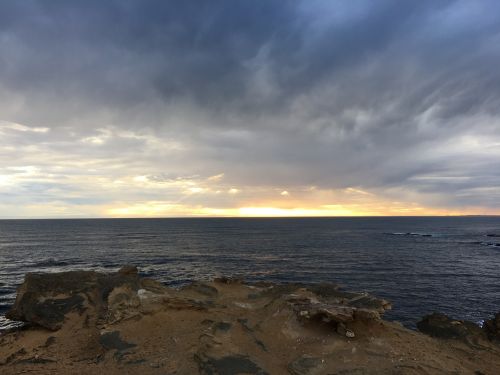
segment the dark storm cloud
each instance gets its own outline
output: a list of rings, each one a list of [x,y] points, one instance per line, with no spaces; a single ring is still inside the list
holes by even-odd
[[[496,1],[300,1],[116,1],[4,1],[0,3],[0,104],[2,120],[52,128],[44,142],[45,150],[105,160],[120,155],[122,162],[147,175],[213,175],[224,171],[227,184],[297,186],[315,185],[324,188],[362,187],[388,197],[417,197],[421,203],[451,206],[483,205],[499,209],[500,161],[500,23],[497,18],[500,7]],[[180,142],[189,149],[182,155],[141,152],[141,147],[149,147],[144,139],[118,137],[100,148],[99,144],[74,150],[76,139],[93,137],[108,126]],[[29,133],[30,139],[41,135]]]

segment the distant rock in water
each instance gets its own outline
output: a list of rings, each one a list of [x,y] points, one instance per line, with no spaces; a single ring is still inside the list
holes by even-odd
[[[433,237],[433,235],[431,234],[425,233],[407,232],[386,232],[388,233],[384,233],[384,234],[396,236],[405,236],[422,237]]]
[[[496,247],[500,247],[500,243],[486,242],[477,242],[480,244],[484,246]]]

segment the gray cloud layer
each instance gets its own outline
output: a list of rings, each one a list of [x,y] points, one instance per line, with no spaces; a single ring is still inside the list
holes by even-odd
[[[41,156],[36,162],[42,173],[57,175],[50,183],[58,186],[52,197],[78,187],[64,185],[66,177],[82,167],[81,160],[95,164],[98,173],[124,177],[118,170],[127,170],[127,175],[187,175],[212,176],[223,172],[226,186],[280,187],[295,188],[314,185],[322,189],[341,189],[354,186],[386,198],[416,201],[423,205],[456,208],[480,206],[500,212],[500,23],[497,17],[500,7],[496,1],[193,1],[30,1],[1,1],[0,6],[0,119],[33,127],[48,127],[49,132],[13,131],[0,133],[5,148],[0,151],[0,168],[35,164],[29,150]],[[26,196],[39,197],[51,190],[49,186],[26,182]],[[91,193],[78,195],[86,202],[99,204],[108,198]],[[58,171],[52,170],[63,161],[74,161]],[[1,199],[21,200],[13,192]]]

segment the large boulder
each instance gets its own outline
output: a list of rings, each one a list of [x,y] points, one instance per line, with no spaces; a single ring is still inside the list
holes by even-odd
[[[468,342],[472,339],[481,338],[484,336],[483,330],[477,325],[472,322],[453,319],[442,313],[434,313],[424,317],[422,320],[417,323],[417,327],[420,331],[433,337],[447,339],[457,339]]]
[[[92,309],[97,319],[107,314],[110,294],[112,297],[111,302],[121,301],[130,299],[130,295],[136,295],[141,286],[140,280],[135,267],[127,266],[115,273],[106,274],[92,271],[76,271],[40,274],[28,272],[23,283],[18,289],[15,303],[5,316],[10,319],[31,323],[52,330],[58,330],[62,325],[68,313],[73,312],[80,314],[87,310]],[[129,293],[111,293],[116,289],[131,292]]]

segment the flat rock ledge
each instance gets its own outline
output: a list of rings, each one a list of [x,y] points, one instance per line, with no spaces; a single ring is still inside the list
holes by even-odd
[[[0,374],[31,372],[39,374],[99,374],[195,374],[218,375],[243,374],[403,374],[456,373],[489,374],[500,373],[500,350],[497,341],[500,330],[500,314],[480,328],[464,322],[457,323],[445,316],[431,315],[419,323],[419,328],[437,339],[382,320],[384,312],[392,307],[388,301],[363,293],[347,292],[332,284],[302,284],[248,283],[238,279],[220,278],[207,282],[194,282],[179,289],[170,288],[154,280],[140,277],[135,266],[126,266],[114,273],[79,271],[45,274],[27,274],[24,283],[19,287],[16,300],[6,317],[27,323],[23,329],[0,334]]]

